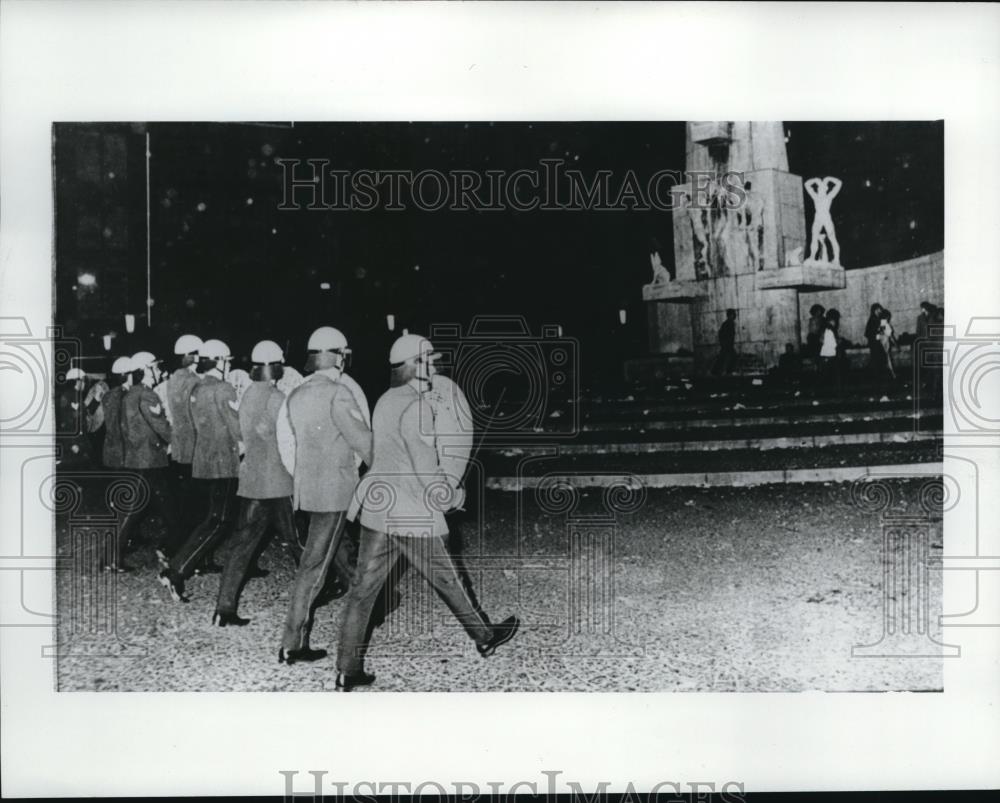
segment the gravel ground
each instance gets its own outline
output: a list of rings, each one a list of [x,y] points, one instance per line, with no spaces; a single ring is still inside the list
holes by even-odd
[[[882,537],[879,517],[852,504],[848,483],[730,489],[667,489],[651,491],[636,511],[608,520],[601,491],[582,493],[572,518],[543,511],[534,492],[486,494],[482,528],[470,519],[460,523],[462,549],[484,609],[497,619],[516,612],[523,620],[522,632],[491,659],[482,660],[443,606],[411,570],[403,581],[404,603],[374,638],[367,666],[379,677],[374,688],[362,691],[679,691],[938,690],[943,686],[940,659],[851,658],[851,645],[877,642],[882,631]],[[131,559],[140,569],[122,577],[90,574],[86,550],[76,554],[84,570],[58,573],[59,690],[156,691],[322,691],[334,688],[333,657],[311,665],[281,666],[275,660],[294,567],[290,554],[273,543],[261,559],[272,575],[248,583],[240,611],[254,620],[245,628],[213,629],[210,624],[219,577],[195,577],[190,583],[191,604],[173,604],[156,579],[150,547],[140,547]],[[311,644],[335,651],[342,600],[318,609]],[[577,532],[614,533],[613,551],[573,549]],[[918,483],[895,483],[896,512],[917,510]],[[93,607],[104,596],[116,602],[117,635],[98,632],[110,622]],[[58,554],[73,556],[66,518],[57,517]],[[931,572],[932,634],[940,606],[940,572]],[[932,540],[940,547],[940,523],[934,525]]]

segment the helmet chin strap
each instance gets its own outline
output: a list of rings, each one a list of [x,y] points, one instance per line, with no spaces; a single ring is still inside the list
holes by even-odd
[[[414,378],[420,386],[422,392],[426,392],[433,388],[433,375],[429,371],[429,367],[426,361],[422,360],[417,362],[417,372]]]

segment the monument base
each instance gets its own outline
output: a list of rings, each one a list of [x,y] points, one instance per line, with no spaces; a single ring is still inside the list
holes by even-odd
[[[800,265],[760,271],[756,275],[756,289],[761,290],[786,289],[795,289],[801,292],[806,292],[833,289],[843,289],[846,285],[846,277],[843,267],[826,263],[806,263]]]
[[[675,281],[645,284],[642,292],[644,301],[663,301],[683,303],[687,303],[708,297],[709,291],[705,282],[696,280],[680,281]]]

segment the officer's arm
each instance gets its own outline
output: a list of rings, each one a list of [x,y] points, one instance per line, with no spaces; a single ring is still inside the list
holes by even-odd
[[[372,453],[373,449],[372,434],[358,405],[349,389],[345,388],[336,392],[331,403],[333,421],[350,446],[362,459],[368,466],[372,466]]]
[[[225,422],[231,438],[238,442],[242,441],[242,437],[237,410],[238,404],[235,389],[227,383],[220,383],[216,398],[223,418]]]
[[[276,425],[276,434],[279,454],[282,462],[289,474],[294,475],[296,455],[296,447],[294,435],[288,412],[287,396],[281,403],[277,416]]]
[[[402,436],[418,479],[425,488],[435,482],[449,482],[447,477],[439,464],[433,429],[432,411],[425,401],[419,400],[411,404],[402,415],[400,424]]]
[[[145,391],[139,401],[139,411],[143,418],[160,439],[169,444],[171,438],[171,427],[164,414],[161,400],[152,391]]]
[[[153,389],[154,391],[161,400],[167,421],[173,426],[173,417],[169,402],[169,397],[167,381],[163,381]]]

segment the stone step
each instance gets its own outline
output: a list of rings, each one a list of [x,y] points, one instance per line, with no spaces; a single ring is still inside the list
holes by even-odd
[[[806,449],[847,444],[904,443],[920,441],[935,441],[941,439],[941,431],[915,431],[911,430],[777,436],[767,437],[693,440],[663,440],[620,442],[612,441],[586,443],[574,442],[557,444],[558,451],[562,454],[635,454],[683,451],[694,452],[740,450],[738,449],[767,450]],[[535,444],[513,447],[504,451],[511,455],[545,455],[554,447],[550,444]]]
[[[837,397],[815,396],[808,390],[786,391],[780,394],[744,393],[721,392],[701,395],[685,394],[661,395],[654,399],[644,399],[631,396],[581,401],[579,411],[584,419],[622,418],[638,414],[649,414],[687,416],[701,411],[719,413],[730,411],[737,403],[747,410],[777,411],[814,408],[814,412],[866,409],[915,409],[916,403],[911,392],[897,393],[887,396],[879,392],[857,392]]]
[[[943,464],[936,462],[925,463],[865,465],[804,469],[675,473],[660,473],[623,476],[610,474],[576,474],[560,477],[559,483],[579,488],[643,487],[648,488],[689,487],[748,487],[760,485],[820,482],[852,482],[872,474],[887,474],[893,476],[934,476],[943,473]],[[543,481],[541,477],[490,477],[486,484],[487,489],[517,492],[542,487]]]
[[[784,420],[768,418],[762,423],[751,426],[721,421],[714,425],[686,428],[653,428],[630,430],[594,428],[571,435],[566,433],[553,434],[553,442],[581,444],[598,444],[618,442],[660,442],[689,441],[701,443],[718,440],[783,437],[807,437],[819,435],[911,431],[939,431],[944,424],[941,415],[919,415],[907,414],[878,418],[865,414],[846,422],[825,417],[817,421]],[[545,433],[537,433],[537,440],[544,440]],[[518,440],[512,439],[510,443],[516,445]]]
[[[630,432],[688,430],[703,428],[766,426],[772,424],[821,424],[852,423],[858,421],[882,421],[907,418],[913,419],[942,417],[941,408],[924,410],[920,413],[906,413],[899,408],[873,408],[865,406],[847,410],[841,409],[817,412],[789,413],[785,407],[769,413],[762,410],[757,415],[748,415],[752,408],[720,412],[710,417],[689,417],[671,413],[649,414],[638,419],[618,420],[589,420],[581,427],[584,432]],[[817,409],[807,407],[803,410]]]
[[[859,444],[842,443],[811,449],[778,448],[769,450],[750,448],[723,450],[699,450],[634,453],[613,452],[604,454],[555,451],[554,447],[546,454],[521,450],[483,450],[479,457],[488,487],[496,487],[497,478],[542,477],[552,473],[593,477],[629,475],[696,474],[736,472],[829,469],[856,466],[928,463],[941,462],[940,437],[927,439]]]

